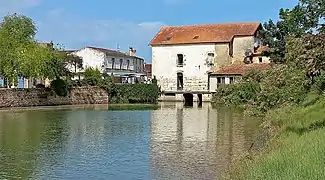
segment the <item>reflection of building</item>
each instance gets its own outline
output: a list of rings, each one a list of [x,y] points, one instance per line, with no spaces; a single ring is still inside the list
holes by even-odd
[[[150,152],[152,171],[155,176],[160,176],[156,179],[218,179],[220,173],[228,168],[230,164],[235,158],[243,153],[250,145],[250,141],[247,129],[246,121],[240,112],[232,111],[226,108],[212,109],[210,104],[203,103],[202,108],[195,107],[191,108],[183,108],[182,103],[162,103],[161,110],[153,111],[151,122],[151,154]]]

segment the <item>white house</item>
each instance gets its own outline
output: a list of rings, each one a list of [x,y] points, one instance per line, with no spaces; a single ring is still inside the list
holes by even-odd
[[[126,82],[133,83],[136,77],[145,76],[144,67],[144,59],[136,56],[136,50],[130,48],[128,53],[121,52],[119,51],[102,48],[88,46],[73,52],[71,53],[78,56],[83,59],[83,69],[76,72],[81,72],[88,67],[97,68],[103,73],[106,73],[115,77],[120,77],[122,82]],[[74,68],[70,67],[71,72],[74,72]]]
[[[260,45],[260,41],[258,37],[259,31],[262,27],[260,23],[252,22],[254,23],[236,23],[214,24],[210,24],[187,26],[171,26],[163,27],[150,42],[152,49],[152,75],[156,77],[158,84],[163,92],[162,99],[180,100],[184,100],[183,94],[193,94],[196,101],[196,94],[204,100],[210,100],[211,90],[209,84],[209,79],[208,74],[228,65],[235,63],[243,63],[246,59],[247,53],[255,51]],[[259,59],[262,62],[268,62],[269,60],[265,58]]]

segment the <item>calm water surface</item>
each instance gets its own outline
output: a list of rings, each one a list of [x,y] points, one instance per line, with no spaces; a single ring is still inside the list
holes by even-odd
[[[224,108],[212,109],[210,104],[205,104],[201,107],[186,108],[180,103],[162,103],[158,110],[135,111],[110,111],[103,109],[74,109],[70,108],[56,109],[9,111],[0,111],[0,179],[61,179],[74,180],[105,179],[132,180],[136,179],[147,180],[183,180],[218,179],[233,160],[244,152],[251,144],[253,133],[258,121],[250,118],[244,118],[241,112]]]

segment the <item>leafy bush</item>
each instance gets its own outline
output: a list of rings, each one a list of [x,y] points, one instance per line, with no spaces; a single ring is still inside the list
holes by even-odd
[[[88,84],[92,86],[98,86],[102,79],[101,71],[100,73],[99,69],[90,68],[86,68],[84,74],[84,79],[86,82]]]
[[[60,96],[67,96],[69,91],[67,84],[67,82],[61,79],[55,79],[57,80],[53,80],[51,83],[51,89],[53,89],[56,94]]]
[[[156,103],[157,100],[160,94],[160,90],[156,84],[118,84],[110,83],[108,82],[105,87],[102,87],[109,93],[110,97],[110,103]]]
[[[214,96],[214,102],[220,104],[220,103],[228,105],[242,105],[255,100],[257,97],[257,95],[260,91],[260,87],[259,83],[261,79],[262,79],[264,75],[262,71],[256,70],[251,70],[246,73],[238,83],[226,85],[218,88],[215,95]]]
[[[268,110],[272,108],[282,106],[282,105],[297,104],[301,102],[305,99],[307,93],[307,89],[305,76],[305,72],[302,70],[296,69],[286,66],[277,66],[265,71],[251,71],[244,75],[241,81],[235,84],[228,85],[218,89],[214,97],[214,101],[218,103],[222,103],[234,105],[241,105],[245,104],[249,111],[254,112],[259,112],[264,113]]]
[[[253,105],[257,108],[258,111],[265,112],[270,109],[276,107],[283,106],[281,105],[297,104],[303,101],[306,95],[307,91],[306,84],[305,75],[304,71],[303,71],[285,66],[278,66],[265,72],[265,76],[261,80],[260,86],[262,90],[258,94],[257,99],[255,100]]]
[[[256,82],[248,82],[244,81],[236,84],[232,84],[218,88],[216,93],[214,97],[215,102],[219,104],[224,103],[222,104],[231,105],[241,105],[253,100],[256,99],[257,94],[260,90],[259,84]]]
[[[315,76],[314,82],[311,88],[312,91],[314,91],[319,94],[323,94],[325,89],[325,75],[323,72],[322,74],[316,77]]]

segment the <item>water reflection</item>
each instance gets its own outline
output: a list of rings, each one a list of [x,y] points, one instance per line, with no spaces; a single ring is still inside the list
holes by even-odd
[[[251,138],[255,125],[258,121],[243,118],[241,112],[225,108],[212,109],[210,104],[203,103],[201,108],[196,104],[190,108],[185,108],[182,103],[162,103],[158,110],[151,111],[109,111],[101,109],[51,109],[30,111],[0,112],[0,179],[121,179],[125,180],[142,179],[175,179],[179,180],[215,179],[219,177],[221,172],[227,168],[232,160],[250,146]]]
[[[232,160],[243,153],[250,145],[253,131],[255,124],[248,124],[249,119],[243,118],[241,111],[232,110],[225,108],[212,109],[211,104],[202,104],[202,108],[195,106],[192,108],[184,108],[181,103],[162,103],[160,110],[152,112],[151,127],[151,163],[154,179],[218,179],[221,173],[228,168]]]
[[[52,147],[62,148],[66,139],[63,136],[65,124],[52,122],[46,119],[54,117],[60,119],[65,116],[64,112],[57,113],[39,112],[32,111],[30,112],[1,112],[0,115],[0,168],[1,172],[0,177],[6,179],[26,179],[32,176],[38,165],[40,155],[39,151],[42,150],[46,151],[54,149]],[[51,161],[47,162],[51,164]]]

